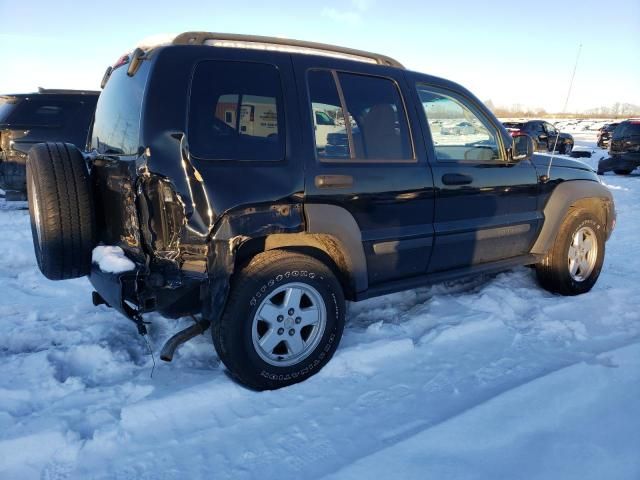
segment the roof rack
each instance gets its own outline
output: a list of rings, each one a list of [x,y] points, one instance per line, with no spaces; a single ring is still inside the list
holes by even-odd
[[[42,87],[38,87],[38,93],[43,94],[67,94],[90,95],[97,95],[101,92],[97,91],[85,90],[61,89],[46,89]]]
[[[320,43],[272,37],[236,34],[205,32],[186,32],[176,36],[172,43],[176,45],[209,45],[221,47],[241,48],[280,51],[317,55],[322,55],[345,59],[360,61],[405,69],[401,63],[390,57],[370,52]]]

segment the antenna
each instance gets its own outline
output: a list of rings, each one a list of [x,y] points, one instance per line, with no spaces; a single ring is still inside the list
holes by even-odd
[[[562,114],[565,114],[570,96],[577,68],[582,46],[580,43],[578,50],[574,67],[571,78],[569,87],[563,107]],[[552,164],[555,154],[559,135],[558,131],[555,140],[554,145],[549,162],[546,176],[548,180],[550,177],[550,172]]]

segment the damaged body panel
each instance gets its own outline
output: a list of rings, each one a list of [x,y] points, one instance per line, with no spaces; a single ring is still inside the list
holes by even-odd
[[[302,199],[304,188],[303,165],[293,159],[300,155],[298,143],[287,137],[286,157],[274,162],[248,163],[236,160],[213,160],[192,155],[189,147],[185,114],[193,65],[212,50],[206,47],[160,50],[143,62],[133,77],[128,76],[124,67],[113,70],[103,95],[103,101],[115,104],[108,109],[98,107],[92,138],[92,175],[99,214],[98,237],[103,244],[120,246],[137,265],[136,282],[128,282],[123,278],[110,282],[125,292],[117,298],[131,302],[141,312],[155,310],[170,318],[201,312],[207,319],[219,314],[223,307],[238,248],[246,241],[271,235],[304,232],[305,226]],[[112,133],[107,127],[115,108],[131,126],[127,135]],[[296,103],[284,104],[287,122],[296,123],[298,119]],[[115,296],[101,293],[109,283],[98,279],[100,272],[94,272],[96,290],[106,299]],[[291,65],[278,57],[281,74],[292,76]],[[185,89],[175,89],[176,84],[185,85]]]

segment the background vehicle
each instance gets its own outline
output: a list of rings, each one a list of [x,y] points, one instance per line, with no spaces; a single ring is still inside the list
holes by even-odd
[[[38,93],[6,95],[0,96],[0,188],[4,189],[8,200],[26,200],[25,165],[29,149],[34,145],[41,142],[56,141],[68,142],[81,146],[85,144],[90,124],[95,108],[99,92],[68,90],[39,89]]]
[[[609,142],[612,133],[619,124],[619,123],[613,123],[605,125],[598,130],[598,134],[597,145],[599,147],[605,147]]]
[[[553,151],[557,139],[557,143],[556,150],[563,154],[569,155],[573,149],[574,143],[574,139],[570,134],[559,132],[554,126],[547,122],[540,120],[531,120],[519,122],[504,122],[503,125],[513,134],[520,132],[525,133],[534,139],[536,151]]]
[[[315,140],[317,148],[321,149],[326,147],[329,142],[329,136],[334,133],[345,131],[344,120],[337,117],[338,112],[333,107],[328,105],[326,106],[319,105],[313,112],[314,116]]]
[[[640,166],[640,119],[631,119],[620,123],[613,132],[609,147],[609,158],[600,161],[598,167],[598,173],[601,174],[607,171],[613,170],[616,174],[627,175]]]
[[[522,132],[512,138],[480,100],[456,83],[404,69],[396,60],[376,54],[320,44],[273,38],[196,32],[178,35],[172,44],[133,52],[123,63],[107,71],[106,84],[98,102],[88,154],[61,143],[39,145],[30,152],[27,172],[34,247],[40,268],[49,279],[62,279],[88,275],[95,289],[94,302],[115,308],[133,321],[142,335],[147,331],[141,315],[155,310],[168,317],[200,315],[195,324],[167,340],[161,356],[169,361],[178,345],[210,327],[217,354],[235,378],[254,389],[277,388],[307,379],[328,362],[338,346],[345,321],[345,300],[356,301],[421,285],[524,265],[535,265],[541,285],[559,294],[574,295],[589,291],[598,278],[615,215],[611,194],[586,164],[562,157],[549,170],[547,157],[533,157],[533,140]],[[244,100],[259,97],[277,125],[269,129],[242,129]],[[344,123],[340,132],[329,133],[325,148],[317,139],[317,111],[339,111]],[[448,119],[467,119],[475,133],[452,132],[441,136],[441,126]]]

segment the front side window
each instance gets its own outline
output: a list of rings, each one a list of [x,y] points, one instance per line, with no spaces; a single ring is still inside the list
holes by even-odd
[[[503,160],[498,141],[498,131],[488,120],[476,113],[460,99],[454,97],[447,94],[432,90],[428,87],[418,84],[417,89],[429,127],[437,160],[442,161],[498,161]]]
[[[547,123],[544,124],[544,125],[547,132],[549,136],[555,136],[557,133],[556,129],[551,124]]]
[[[538,122],[534,122],[536,123],[533,123],[534,128],[533,129],[534,134],[540,136],[538,135],[543,135],[545,132],[542,123]]]
[[[196,157],[215,160],[239,160],[272,161],[283,160],[285,152],[283,98],[280,76],[276,66],[254,63],[215,61],[202,62],[197,68],[192,82],[189,116],[188,135],[191,152]]]
[[[309,74],[309,89],[314,119],[315,141],[318,158],[322,160],[339,159],[359,161],[413,161],[414,158],[406,113],[398,88],[393,80],[385,78],[341,72],[333,72],[325,70],[311,70]]]

